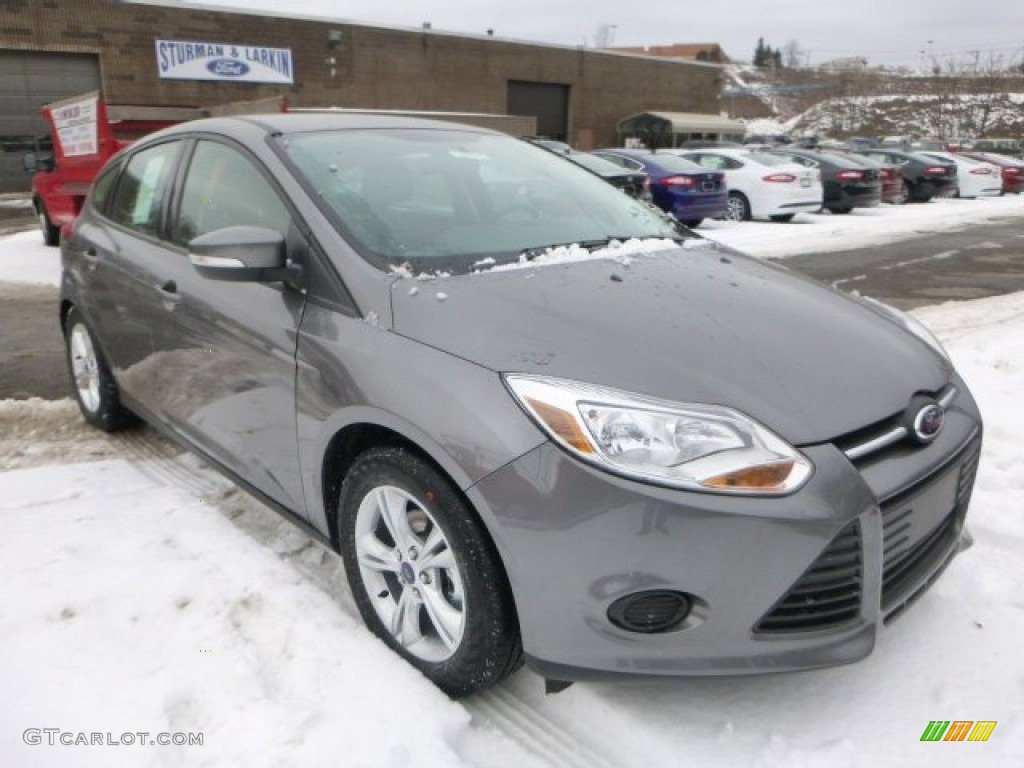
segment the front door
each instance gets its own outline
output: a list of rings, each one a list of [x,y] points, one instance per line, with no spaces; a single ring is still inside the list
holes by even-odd
[[[300,515],[304,509],[296,442],[295,385],[297,331],[304,305],[304,294],[282,283],[227,282],[205,279],[190,265],[186,244],[195,237],[230,226],[257,226],[280,231],[294,248],[297,235],[290,212],[271,180],[260,169],[257,161],[235,145],[203,138],[194,144],[169,228],[169,248],[175,255],[159,274],[159,280],[176,298],[163,304],[165,323],[154,336],[154,351],[169,384],[159,406],[162,418],[218,461],[264,493]]]

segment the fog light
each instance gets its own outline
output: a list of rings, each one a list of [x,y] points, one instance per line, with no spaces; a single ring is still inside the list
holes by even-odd
[[[652,590],[627,595],[614,602],[608,609],[608,619],[617,626],[628,631],[648,634],[665,632],[675,628],[684,621],[691,609],[691,601],[684,593],[667,590]]]

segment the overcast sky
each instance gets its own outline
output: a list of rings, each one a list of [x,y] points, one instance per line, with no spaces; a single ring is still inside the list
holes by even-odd
[[[872,64],[920,66],[923,51],[930,50],[933,57],[966,56],[977,50],[986,61],[991,55],[1019,63],[1024,59],[1024,0],[727,0],[639,0],[432,0],[426,4],[407,0],[303,0],[291,3],[280,0],[217,0],[200,4],[322,16],[371,25],[418,27],[428,20],[436,31],[483,34],[490,28],[500,37],[567,45],[593,45],[601,25],[613,25],[614,45],[654,45],[681,42],[718,42],[733,59],[750,60],[759,36],[772,46],[782,48],[793,39],[814,63],[847,56],[866,56]]]

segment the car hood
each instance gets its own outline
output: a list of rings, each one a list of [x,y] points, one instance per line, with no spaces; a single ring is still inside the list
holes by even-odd
[[[952,370],[938,354],[883,313],[800,275],[702,241],[693,241],[695,247],[677,248],[628,260],[602,259],[423,280],[400,278],[392,285],[393,329],[397,333],[498,372],[530,373],[581,381],[679,402],[721,404],[748,414],[798,446],[824,442],[903,411],[916,391],[938,391],[949,379]]]

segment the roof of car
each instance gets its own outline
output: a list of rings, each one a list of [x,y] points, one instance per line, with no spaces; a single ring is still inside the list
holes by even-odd
[[[326,110],[321,112],[275,113],[208,118],[181,124],[170,130],[229,130],[245,125],[253,125],[261,127],[269,133],[299,133],[329,130],[364,129],[417,128],[460,130],[481,133],[497,133],[487,129],[455,122],[457,115],[437,113],[437,118],[422,116],[409,116],[386,112],[362,112],[338,110]],[[445,121],[442,117],[451,118]]]

